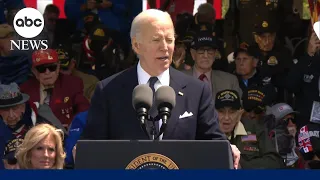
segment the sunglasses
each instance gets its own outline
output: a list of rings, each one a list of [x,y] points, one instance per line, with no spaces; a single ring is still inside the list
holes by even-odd
[[[291,122],[295,124],[296,122],[294,118],[286,118],[288,119],[283,119],[286,123],[288,125],[291,119]]]
[[[256,114],[260,114],[264,112],[265,112],[265,108],[264,108],[260,106],[259,106],[257,107],[256,107],[252,109],[244,109],[248,112],[254,112]]]
[[[52,64],[48,65],[40,65],[35,67],[38,72],[41,73],[45,73],[47,69],[51,72],[52,72],[56,71],[57,67],[57,64]]]

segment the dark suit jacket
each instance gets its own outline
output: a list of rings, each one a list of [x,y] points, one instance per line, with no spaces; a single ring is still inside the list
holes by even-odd
[[[88,110],[90,105],[88,100],[84,97],[83,92],[83,83],[81,79],[77,77],[60,74],[55,84],[50,100],[49,106],[56,117],[60,120],[62,124],[70,125],[73,118],[78,112],[82,112]],[[40,84],[38,80],[34,78],[32,78],[20,86],[22,92],[27,93],[30,97],[30,102],[40,102]]]
[[[83,135],[84,139],[118,139],[125,140],[150,139],[144,133],[136,116],[136,113],[132,105],[132,90],[138,85],[137,66],[131,68],[114,75],[98,83],[96,90],[91,101],[91,106],[89,110],[87,124]],[[211,139],[226,139],[225,135],[220,131],[217,116],[212,99],[212,95],[207,85],[199,80],[188,76],[170,67],[170,86],[176,91],[176,105],[172,112],[171,118],[168,121],[168,125],[163,135],[163,139],[172,139],[189,140],[200,139],[204,140]],[[179,116],[184,114],[187,110],[188,113],[192,112],[194,116],[179,119]],[[178,95],[182,93],[184,95]]]
[[[215,98],[217,93],[223,90],[229,89],[237,91],[240,97],[242,97],[242,91],[239,86],[239,83],[236,76],[232,74],[218,70],[212,70],[211,77],[211,81],[212,89],[211,87],[213,98],[214,100]],[[192,69],[181,71],[188,75],[193,76],[193,67]]]

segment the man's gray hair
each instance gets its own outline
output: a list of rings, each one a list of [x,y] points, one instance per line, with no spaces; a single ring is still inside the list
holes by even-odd
[[[131,28],[130,35],[131,39],[135,37],[138,41],[139,40],[141,35],[141,31],[145,24],[149,23],[151,19],[170,19],[171,23],[172,21],[170,15],[166,12],[160,10],[154,9],[150,9],[143,11],[135,17],[132,23]]]
[[[205,14],[214,13],[215,15],[215,9],[214,9],[212,4],[208,3],[204,3],[200,5],[199,5],[198,9],[198,13],[201,14]]]

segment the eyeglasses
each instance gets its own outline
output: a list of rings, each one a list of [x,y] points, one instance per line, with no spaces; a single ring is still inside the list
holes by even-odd
[[[51,72],[56,71],[57,67],[57,64],[51,64],[49,65],[40,65],[35,67],[38,72],[41,73],[45,73],[47,69]]]
[[[213,54],[217,51],[216,50],[211,48],[209,49],[201,49],[203,48],[199,49],[198,48],[197,53],[201,55],[205,53],[206,51],[208,55],[215,55]]]

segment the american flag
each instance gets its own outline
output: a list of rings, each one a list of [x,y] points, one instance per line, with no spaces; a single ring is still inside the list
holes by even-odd
[[[241,139],[242,142],[255,141],[257,141],[257,138],[255,134],[249,134],[251,135],[242,136]]]

